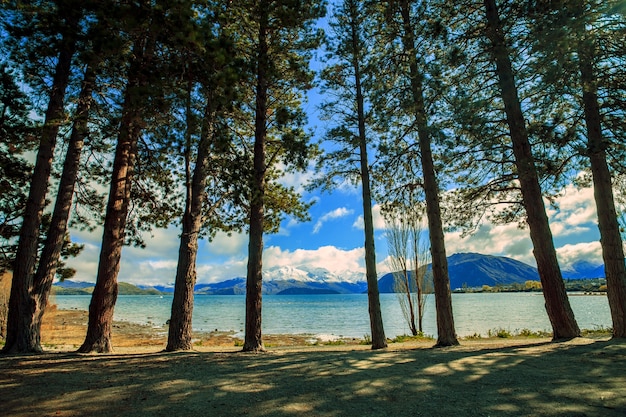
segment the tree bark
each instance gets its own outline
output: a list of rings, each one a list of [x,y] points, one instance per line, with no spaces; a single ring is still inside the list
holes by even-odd
[[[39,261],[38,267],[34,277],[33,294],[34,304],[28,331],[36,350],[41,350],[40,341],[41,322],[47,305],[51,287],[55,276],[62,248],[64,243],[74,192],[84,140],[88,135],[88,125],[89,113],[93,99],[92,94],[96,78],[95,65],[89,65],[85,72],[71,135],[69,141],[55,205],[46,239]]]
[[[129,68],[127,85],[125,90],[123,110],[113,166],[112,177],[104,224],[104,230],[97,275],[96,283],[89,307],[89,319],[86,337],[78,352],[84,353],[91,352],[106,353],[112,351],[111,331],[114,309],[118,290],[117,277],[119,272],[122,249],[124,243],[125,229],[130,199],[133,173],[137,152],[138,140],[144,124],[141,112],[147,83],[145,72],[148,64],[146,57],[150,55],[148,48],[152,46],[146,36],[134,42],[133,48],[133,59]]]
[[[359,34],[356,22],[357,14],[354,3],[350,11],[351,27],[352,55],[353,60],[352,65],[355,72],[355,83],[357,107],[359,151],[360,157],[360,174],[362,185],[362,198],[364,214],[366,276],[368,291],[368,307],[370,319],[370,327],[372,334],[372,349],[379,349],[387,347],[387,343],[384,331],[377,278],[373,219],[369,164],[367,150],[367,142],[365,124],[364,98],[362,93],[359,45],[358,38]]]
[[[202,224],[203,204],[206,194],[206,181],[209,162],[209,152],[212,133],[212,101],[210,97],[207,102],[193,176],[191,182],[188,186],[186,209],[183,215],[183,227],[180,244],[178,261],[167,344],[166,351],[187,350],[192,349],[192,322],[194,298],[194,287],[197,279],[196,262],[198,247],[198,237]]]
[[[455,330],[444,235],[439,198],[439,191],[431,148],[431,139],[428,130],[428,123],[423,94],[422,77],[418,69],[415,47],[415,41],[410,16],[410,8],[408,0],[402,0],[400,4],[403,23],[403,46],[409,60],[410,80],[418,137],[424,184],[424,189],[431,247],[432,268],[437,316],[437,329],[438,335],[436,347],[459,345]]]
[[[266,2],[262,1],[259,7],[260,13],[258,39],[256,102],[255,117],[255,136],[253,162],[253,173],[250,185],[251,194],[250,199],[249,238],[246,290],[246,312],[245,337],[243,351],[248,352],[254,352],[265,351],[262,339],[262,268],[264,217],[264,208],[266,177],[266,162],[265,158],[267,129],[266,125],[268,108],[268,74],[269,68],[268,45],[268,32],[269,20]]]
[[[36,335],[29,329],[36,303],[35,296],[32,291],[42,214],[46,204],[46,197],[58,131],[64,119],[64,98],[70,75],[71,61],[76,49],[76,33],[81,14],[70,12],[68,19],[68,29],[61,44],[43,127],[36,161],[22,223],[14,267],[7,322],[7,337],[2,352],[41,352],[41,347]]]
[[[535,256],[545,299],[545,305],[553,330],[553,340],[567,340],[581,335],[568,299],[558,262],[540,185],[520,103],[507,47],[497,9],[494,0],[484,0],[487,23],[487,35],[492,45],[492,52],[495,64],[510,133],[518,176]]]
[[[579,42],[578,54],[583,93],[584,114],[587,132],[588,150],[594,187],[594,196],[597,211],[601,245],[607,283],[607,294],[612,320],[613,329],[612,333],[614,338],[626,338],[626,270],[623,245],[616,213],[611,176],[607,162],[606,149],[608,145],[603,138],[595,72],[593,65],[594,55],[594,46],[591,40],[582,38]]]

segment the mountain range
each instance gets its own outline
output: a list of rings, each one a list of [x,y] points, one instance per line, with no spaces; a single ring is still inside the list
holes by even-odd
[[[367,291],[365,273],[349,271],[337,274],[322,268],[290,267],[284,266],[271,268],[263,271],[263,294],[338,294],[363,293]],[[539,276],[536,268],[510,258],[472,253],[459,253],[448,257],[448,265],[451,289],[466,287],[475,287],[505,285],[533,280],[538,281]],[[246,279],[241,276],[224,281],[215,283],[198,283],[193,291],[197,294],[220,295],[245,294]],[[604,277],[604,265],[594,265],[588,262],[581,261],[562,271],[564,279],[580,279]],[[61,293],[76,292],[89,293],[94,284],[66,280],[55,284]],[[175,288],[171,285],[138,285],[141,293],[171,293]],[[379,278],[379,292],[384,293],[393,292],[393,274],[389,273]],[[122,285],[120,293],[134,293],[129,289]],[[427,265],[427,277],[432,276],[431,265]]]

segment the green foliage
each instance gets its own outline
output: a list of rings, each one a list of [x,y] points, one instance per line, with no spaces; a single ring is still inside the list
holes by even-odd
[[[499,338],[508,338],[512,337],[512,335],[510,331],[506,329],[500,328],[496,328],[498,329],[492,329],[488,330],[487,335],[490,338],[496,337]]]
[[[0,273],[11,268],[15,255],[23,211],[25,207],[32,166],[23,158],[24,153],[32,149],[35,143],[36,130],[29,114],[31,107],[26,95],[18,88],[14,74],[10,71],[5,63],[0,63]]]
[[[424,333],[420,333],[414,336],[412,335],[399,335],[389,341],[393,343],[401,343],[414,341],[416,342],[433,340],[434,338],[432,336],[426,335]]]
[[[486,336],[489,338],[548,338],[552,336],[552,332],[542,331],[534,331],[526,328],[522,329],[518,329],[511,331],[507,329],[501,328],[495,328],[493,329],[489,329]],[[473,335],[465,337],[466,339],[473,340],[481,339],[483,336],[478,333],[474,333]]]
[[[339,339],[335,339],[337,340],[329,340],[324,342],[323,345],[328,346],[341,346],[346,344],[345,340]]]
[[[611,327],[597,326],[596,326],[592,329],[582,329],[581,332],[581,336],[584,337],[608,337],[612,336],[613,330]]]

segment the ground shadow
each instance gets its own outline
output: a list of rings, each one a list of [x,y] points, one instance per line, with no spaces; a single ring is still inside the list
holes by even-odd
[[[358,416],[542,416],[622,416],[626,414],[626,341],[579,341],[565,343],[531,344],[497,349],[465,347],[438,349],[363,351],[330,350],[308,351],[277,351],[260,354],[204,353],[199,352],[107,355],[49,354],[34,356],[0,358],[0,392],[3,414],[12,416],[43,415],[91,415],[110,416],[131,415],[192,416]]]

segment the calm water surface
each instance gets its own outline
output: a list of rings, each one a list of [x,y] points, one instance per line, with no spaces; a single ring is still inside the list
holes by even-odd
[[[367,295],[363,294],[344,295],[263,295],[263,333],[268,334],[301,334],[328,335],[360,338],[370,334]],[[536,293],[475,293],[475,294],[452,294],[455,325],[458,336],[468,336],[476,333],[485,336],[489,330],[504,329],[512,332],[523,329],[552,331],[545,311],[543,295]],[[200,295],[195,297],[193,324],[194,330],[205,331],[219,330],[243,333],[245,316],[245,296],[222,296]],[[144,324],[163,325],[170,316],[172,296],[140,296],[120,295],[116,304],[114,319]],[[611,326],[610,313],[606,296],[571,295],[569,299],[580,327],[586,329]],[[381,294],[381,304],[386,337],[392,337],[409,333],[396,294]],[[54,300],[60,309],[88,310],[90,296],[59,296]],[[436,336],[434,296],[430,295],[427,300],[424,322],[424,334]]]

